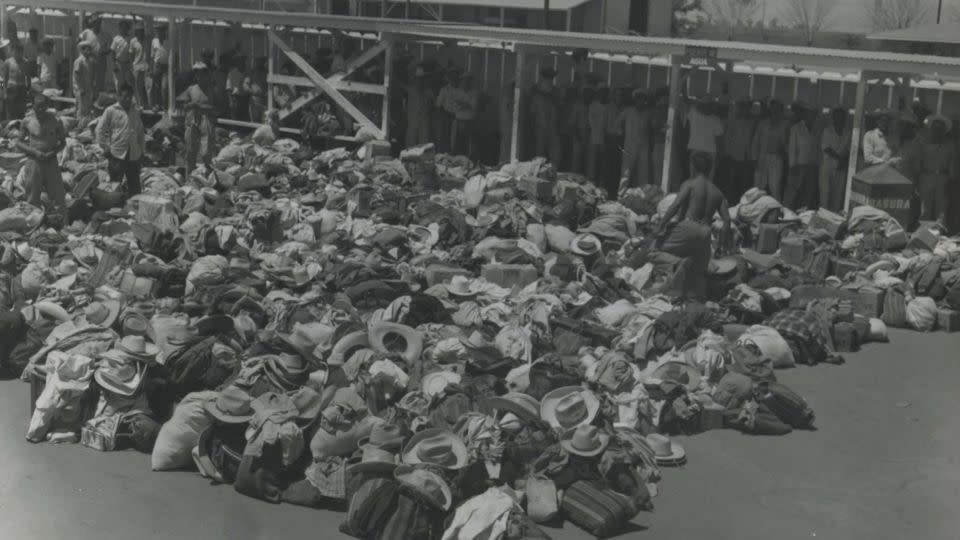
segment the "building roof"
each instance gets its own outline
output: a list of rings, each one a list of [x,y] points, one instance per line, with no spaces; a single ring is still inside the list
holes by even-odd
[[[944,23],[940,24],[931,24],[871,34],[866,37],[873,40],[898,41],[924,43],[960,44],[960,23]]]
[[[473,6],[478,7],[501,8],[516,10],[538,10],[542,11],[544,8],[544,0],[432,0],[428,1],[420,0],[410,0],[414,4],[419,3],[431,5],[458,6]],[[551,11],[564,11],[575,8],[591,0],[550,0],[550,5],[549,7]],[[407,0],[390,0],[396,3],[406,3]]]

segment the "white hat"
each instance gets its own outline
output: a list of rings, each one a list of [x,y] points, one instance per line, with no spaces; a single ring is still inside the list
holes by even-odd
[[[192,67],[193,70],[204,70],[208,69],[208,67],[205,62],[200,61],[195,63],[194,63]]]

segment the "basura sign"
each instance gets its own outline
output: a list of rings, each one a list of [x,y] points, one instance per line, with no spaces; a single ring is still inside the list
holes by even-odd
[[[687,46],[685,49],[685,63],[698,67],[712,67],[716,66],[718,59],[718,49],[713,47]]]

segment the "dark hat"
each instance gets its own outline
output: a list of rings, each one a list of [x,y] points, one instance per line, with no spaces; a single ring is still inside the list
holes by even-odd
[[[234,322],[231,317],[224,315],[214,315],[201,318],[191,325],[191,329],[201,336],[210,336],[228,333],[234,329]]]

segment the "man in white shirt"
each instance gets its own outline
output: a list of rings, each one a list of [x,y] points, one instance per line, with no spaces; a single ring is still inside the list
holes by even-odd
[[[811,208],[816,206],[816,193],[818,185],[818,166],[820,159],[819,136],[815,130],[815,124],[817,117],[817,111],[804,105],[797,105],[794,110],[798,121],[791,127],[788,145],[788,177],[782,204],[796,211],[801,207]]]
[[[145,133],[139,106],[134,101],[134,88],[128,84],[124,84],[119,87],[118,101],[106,109],[100,119],[96,129],[97,140],[108,159],[108,171],[111,181],[119,183],[126,177],[127,194],[131,196],[141,193],[140,178],[141,164],[145,143]]]
[[[110,50],[113,56],[113,67],[116,87],[119,93],[120,86],[124,84],[128,85],[132,88],[135,88],[135,80],[133,68],[133,51],[131,47],[131,24],[129,20],[121,20],[119,24],[119,34],[113,38],[110,46]]]
[[[715,177],[718,152],[722,147],[722,142],[725,131],[724,122],[714,114],[714,102],[710,100],[701,100],[687,112],[687,121],[689,128],[688,152],[690,156],[697,152],[703,152],[711,157],[712,171],[707,175],[711,180]]]
[[[54,39],[46,38],[42,41],[40,51],[37,57],[38,78],[40,85],[44,88],[57,88],[57,62],[54,53]]]
[[[147,50],[145,49],[146,39],[144,26],[142,21],[137,21],[133,36],[130,41],[130,48],[132,60],[132,66],[134,77],[135,98],[141,107],[146,107],[148,102],[147,97],[146,77],[148,66],[148,61]]]
[[[866,133],[863,139],[863,148],[864,160],[866,165],[876,165],[891,162],[894,158],[887,140],[889,134],[890,122],[890,118],[888,113],[884,112],[878,115],[876,119],[876,128]]]
[[[163,109],[167,98],[167,87],[166,80],[169,67],[169,53],[167,47],[167,25],[161,25],[156,27],[156,32],[151,44],[151,59],[153,64],[150,100],[151,106],[155,109]]]
[[[88,42],[93,44],[94,74],[94,86],[97,92],[103,91],[106,83],[106,71],[110,53],[109,46],[111,42],[110,36],[105,32],[102,31],[102,24],[100,19],[96,17],[91,17],[86,20],[86,26],[80,35],[80,42]]]

